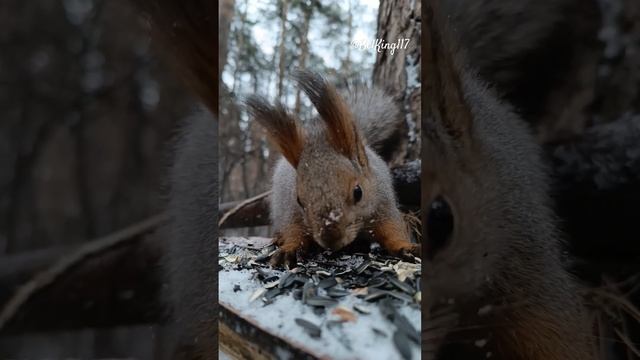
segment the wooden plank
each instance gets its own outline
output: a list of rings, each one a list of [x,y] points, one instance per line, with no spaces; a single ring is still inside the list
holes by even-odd
[[[231,304],[221,301],[219,303],[219,320],[220,324],[219,341],[220,346],[234,356],[239,356],[239,358],[274,359],[288,358],[299,359],[328,359],[328,357],[315,353],[300,343],[285,337],[278,336],[261,326],[256,320],[244,315]]]

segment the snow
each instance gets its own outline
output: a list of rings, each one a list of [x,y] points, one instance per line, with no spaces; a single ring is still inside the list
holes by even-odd
[[[231,306],[244,315],[255,319],[262,327],[279,336],[299,344],[325,357],[333,359],[402,359],[392,341],[395,326],[384,317],[377,306],[354,296],[343,297],[338,306],[346,307],[354,312],[357,317],[355,323],[348,322],[330,325],[328,315],[316,315],[312,308],[293,298],[291,293],[277,296],[271,304],[265,305],[260,299],[250,302],[251,296],[264,285],[253,279],[254,273],[249,270],[222,270],[219,274],[219,301]],[[321,327],[322,333],[320,338],[313,338],[306,333],[304,329],[295,323],[294,318],[302,318]],[[398,309],[411,323],[417,329],[421,328],[420,309],[408,306]],[[368,307],[372,314],[362,314],[352,309],[357,304]],[[412,342],[412,359],[420,359],[420,347]],[[388,336],[384,337],[375,333],[373,327],[383,331]],[[234,284],[239,284],[242,290],[234,292]],[[273,270],[274,275],[281,275],[281,272]]]
[[[248,242],[252,246],[233,247],[240,239],[221,239],[219,262],[221,267],[219,273],[219,302],[246,318],[250,318],[265,330],[282,338],[323,358],[332,359],[402,359],[393,341],[393,337],[397,327],[381,313],[379,306],[380,302],[368,302],[352,293],[339,299],[337,305],[326,309],[324,313],[315,313],[314,308],[294,298],[291,292],[278,295],[267,305],[263,300],[264,293],[259,293],[268,285],[256,278],[256,270],[238,265],[255,257],[256,251],[267,254],[270,250],[269,246],[261,247],[267,242],[252,237]],[[414,328],[419,332],[421,328],[421,315],[419,307],[415,303],[396,306],[396,311],[405,317]],[[321,328],[321,336],[317,338],[310,337],[306,330],[295,322],[296,317],[306,320]],[[352,269],[358,268],[363,262],[362,257],[352,256],[342,260],[342,265]],[[412,267],[407,263],[399,262],[392,266],[399,278],[413,272],[403,267]],[[355,316],[355,321],[337,322],[338,316],[331,313],[336,307],[345,308],[348,312],[342,314],[345,319]],[[419,359],[421,355],[419,345],[409,340],[412,359]],[[263,266],[262,270],[267,277],[283,275],[284,272]],[[365,315],[353,308],[358,305],[371,311]],[[283,349],[279,349],[278,359],[290,358]],[[318,287],[318,295],[326,295],[325,290]],[[333,289],[340,289],[342,285],[338,285]],[[387,336],[379,335],[380,330]]]

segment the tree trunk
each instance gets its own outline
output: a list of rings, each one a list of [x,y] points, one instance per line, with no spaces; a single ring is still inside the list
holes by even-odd
[[[300,54],[299,67],[301,70],[306,68],[306,61],[308,54],[308,35],[310,22],[312,14],[312,6],[305,6],[304,15],[303,25],[303,29],[302,34],[300,40],[300,47],[301,49]],[[298,115],[300,114],[301,98],[301,92],[299,87],[296,92],[295,104],[294,109],[294,113]]]
[[[235,0],[223,0],[220,2],[219,19],[219,27],[220,31],[219,36],[219,66],[220,72],[223,72],[227,61],[228,49],[228,42],[230,30],[230,25],[232,21],[234,14]]]
[[[389,90],[398,100],[406,113],[406,141],[403,145],[404,148],[396,162],[418,159],[420,151],[420,123],[421,107],[420,62],[421,1],[402,0],[398,1],[382,0],[380,4],[378,19],[377,39],[382,39],[385,43],[401,45],[391,54],[391,49],[381,49],[377,52],[373,75],[373,83]]]
[[[283,100],[284,82],[284,75],[286,66],[285,61],[285,38],[286,28],[288,9],[288,0],[281,0],[281,22],[279,52],[279,63],[278,86],[278,100],[281,101]]]

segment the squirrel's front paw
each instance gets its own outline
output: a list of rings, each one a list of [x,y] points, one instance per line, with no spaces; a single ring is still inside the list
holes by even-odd
[[[276,250],[273,254],[270,261],[271,266],[275,267],[286,266],[291,267],[289,268],[295,267],[297,263],[297,259],[296,250],[290,251],[286,251],[280,248]]]
[[[420,258],[421,256],[421,245],[419,244],[410,243],[406,246],[402,247],[397,255],[405,259],[408,259],[413,260],[415,256],[416,257]]]

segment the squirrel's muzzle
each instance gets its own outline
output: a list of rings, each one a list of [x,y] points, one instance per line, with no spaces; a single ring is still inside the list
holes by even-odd
[[[320,245],[328,249],[332,250],[336,250],[340,249],[343,245],[342,238],[344,233],[340,228],[339,224],[333,223],[329,225],[325,225],[321,230],[320,235]]]

